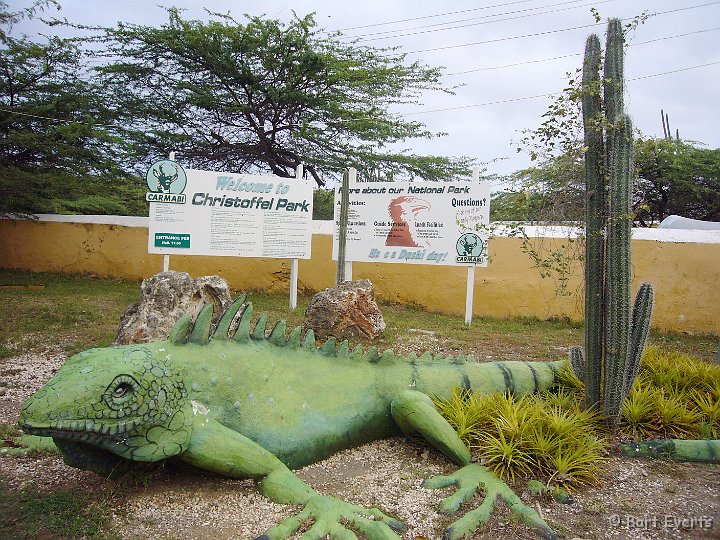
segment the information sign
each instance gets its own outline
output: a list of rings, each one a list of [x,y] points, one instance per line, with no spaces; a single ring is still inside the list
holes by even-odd
[[[487,266],[487,227],[489,220],[490,182],[433,182],[411,183],[389,182],[369,182],[349,184],[349,213],[346,243],[346,261],[399,263],[408,264],[471,265]],[[337,259],[341,185],[335,189],[335,238],[332,258]]]
[[[150,253],[196,255],[284,258],[311,258],[311,232],[313,189],[312,183],[300,179],[183,169],[175,161],[165,160],[154,163],[147,173],[148,192],[145,199],[150,202],[148,249]]]

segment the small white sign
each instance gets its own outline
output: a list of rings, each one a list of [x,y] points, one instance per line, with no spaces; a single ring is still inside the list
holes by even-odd
[[[249,175],[188,169],[184,171],[172,161],[167,160],[153,165],[148,172],[148,185],[151,190],[146,199],[150,201],[148,249],[150,253],[196,255],[284,258],[310,258],[313,184],[304,180],[271,176]]]
[[[489,222],[490,182],[433,182],[411,183],[389,182],[370,182],[349,184],[349,214],[346,244],[346,261],[399,263],[410,264],[471,265],[487,266],[487,226]],[[335,191],[335,237],[333,247],[333,258],[337,260],[341,190],[339,185]]]

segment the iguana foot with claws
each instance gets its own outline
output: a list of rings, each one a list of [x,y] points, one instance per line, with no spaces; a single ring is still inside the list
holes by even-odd
[[[515,515],[519,517],[524,524],[534,529],[540,537],[549,540],[553,540],[557,538],[553,531],[534,509],[524,504],[520,499],[507,485],[484,466],[472,463],[465,466],[452,474],[436,476],[425,481],[423,487],[434,489],[456,486],[457,490],[440,503],[440,512],[447,515],[455,514],[459,509],[462,503],[472,498],[481,489],[485,491],[485,497],[482,503],[476,508],[471,510],[452,524],[445,532],[444,540],[459,540],[469,536],[479,527],[488,521],[498,497],[504,501]]]
[[[312,526],[303,535],[300,539],[305,540],[325,538],[328,534],[332,539],[343,540],[354,540],[358,539],[352,528],[361,534],[368,540],[396,540],[400,538],[394,531],[403,532],[406,527],[400,522],[388,516],[376,508],[366,509],[340,500],[330,496],[317,495],[309,499],[304,508],[299,514],[289,517],[276,526],[268,530],[256,540],[283,540],[292,536],[307,522],[313,522]]]

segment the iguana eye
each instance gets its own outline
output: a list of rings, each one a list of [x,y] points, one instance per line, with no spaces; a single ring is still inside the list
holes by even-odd
[[[122,382],[116,386],[113,392],[113,398],[120,398],[124,397],[128,393],[132,392],[133,388],[128,382]]]
[[[105,391],[105,401],[109,407],[115,410],[121,410],[126,407],[128,402],[134,400],[134,392],[138,385],[137,381],[131,375],[118,375],[112,382]]]

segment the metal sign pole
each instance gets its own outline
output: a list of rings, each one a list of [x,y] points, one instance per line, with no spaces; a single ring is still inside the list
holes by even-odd
[[[339,221],[338,244],[338,252],[336,278],[336,286],[338,286],[346,280],[345,272],[346,268],[345,260],[345,253],[347,232],[347,228],[349,205],[349,182],[350,172],[345,172],[343,176],[341,191],[341,200]]]
[[[345,257],[344,268],[344,281],[353,281],[352,270],[352,260],[348,261]],[[355,184],[357,180],[357,170],[352,166],[349,170],[349,180],[348,184]],[[349,203],[347,211],[349,215]],[[349,199],[349,192],[348,197]]]
[[[289,305],[291,310],[295,310],[297,307],[297,296],[298,278],[299,260],[296,258],[291,259],[290,276],[290,290]],[[302,164],[296,166],[296,179],[302,179],[304,175],[304,168]]]
[[[473,309],[474,291],[474,287],[475,265],[471,266],[468,266],[467,271],[466,303],[465,316],[465,325],[470,326],[472,319]]]

